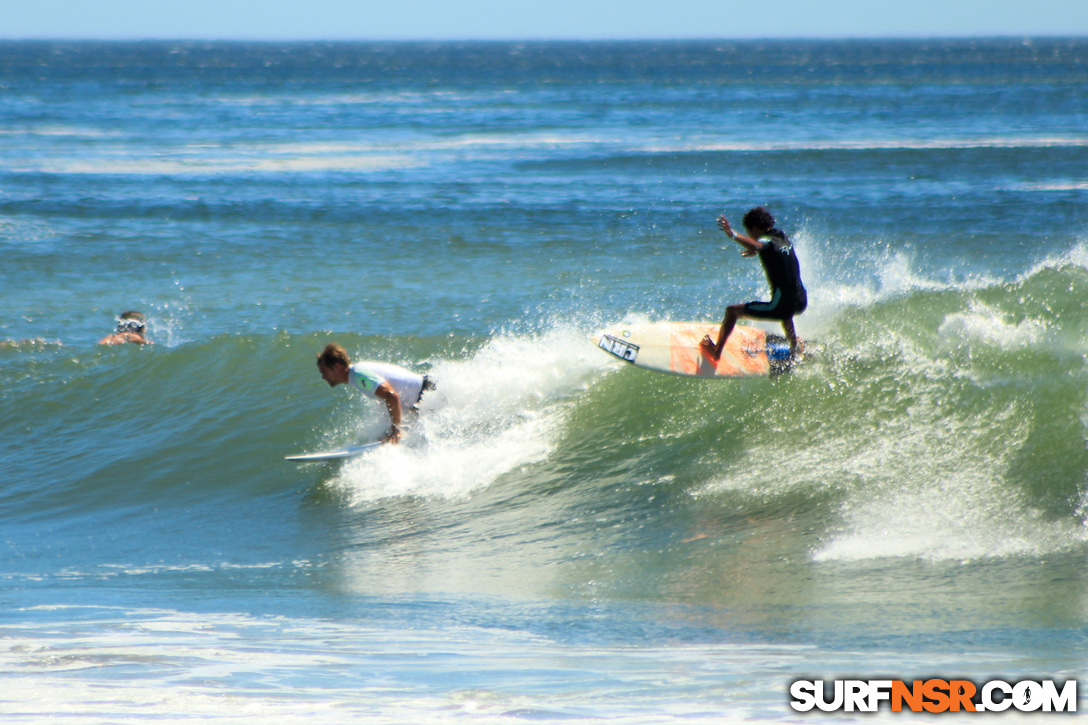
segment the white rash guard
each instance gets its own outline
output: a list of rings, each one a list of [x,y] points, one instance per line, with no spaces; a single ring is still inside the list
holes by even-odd
[[[423,388],[423,376],[394,364],[367,361],[352,364],[349,368],[348,384],[363,391],[369,397],[376,398],[375,391],[383,382],[389,385],[398,395],[405,410],[409,409],[419,401]]]

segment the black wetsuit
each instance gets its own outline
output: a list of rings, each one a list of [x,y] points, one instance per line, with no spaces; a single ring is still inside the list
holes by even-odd
[[[745,311],[748,316],[767,319],[786,320],[804,311],[807,306],[807,293],[801,279],[800,267],[791,243],[786,235],[778,229],[773,229],[760,239],[762,247],[758,253],[772,291],[772,298],[769,302],[759,301],[745,303]]]

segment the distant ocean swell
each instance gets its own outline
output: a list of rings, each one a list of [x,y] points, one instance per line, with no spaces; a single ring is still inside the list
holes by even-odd
[[[1054,151],[1084,149],[1088,140],[1078,135],[1026,135],[875,138],[752,139],[711,137],[686,139],[628,136],[623,142],[610,135],[593,135],[588,131],[560,132],[514,131],[481,133],[469,130],[451,139],[430,138],[379,143],[337,139],[324,142],[229,143],[212,141],[196,145],[181,138],[175,147],[159,146],[151,148],[122,139],[102,139],[99,134],[77,129],[49,129],[8,130],[9,135],[27,135],[31,140],[44,133],[66,137],[66,143],[90,144],[77,159],[62,149],[54,153],[37,147],[23,158],[11,159],[8,171],[26,174],[89,175],[176,177],[297,173],[375,173],[471,162],[501,162],[516,154],[519,165],[530,169],[535,157],[555,168],[578,163],[623,163],[632,155],[649,158],[682,155],[691,164],[691,156],[707,155],[709,161],[719,154],[852,152],[858,154],[901,151],[922,152],[988,150]],[[557,153],[567,157],[565,161],[554,160]]]

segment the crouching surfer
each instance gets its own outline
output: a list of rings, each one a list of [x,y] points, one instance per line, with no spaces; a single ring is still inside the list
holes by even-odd
[[[434,390],[435,385],[428,376],[418,374],[396,364],[367,361],[352,363],[345,349],[338,344],[330,343],[317,356],[317,365],[323,379],[332,387],[343,384],[360,389],[366,396],[380,400],[385,404],[390,417],[391,427],[381,440],[385,442],[396,443],[401,439],[405,409],[415,409],[426,390]]]

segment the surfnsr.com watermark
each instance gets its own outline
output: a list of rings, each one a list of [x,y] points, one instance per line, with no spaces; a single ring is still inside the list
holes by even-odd
[[[1011,709],[1021,712],[1077,712],[1077,680],[1070,680],[1060,683],[1054,680],[1024,680],[1016,682],[993,680],[980,684],[960,679],[933,679],[907,681],[899,680],[795,680],[790,687],[790,707],[797,712],[821,711],[877,712],[885,702],[893,712],[908,711],[932,713],[957,712],[1002,712]]]

